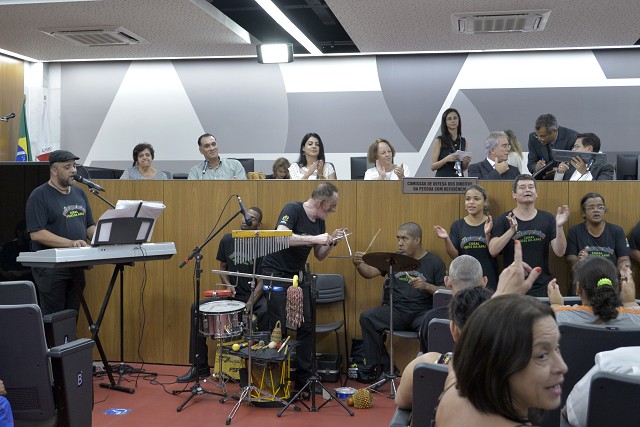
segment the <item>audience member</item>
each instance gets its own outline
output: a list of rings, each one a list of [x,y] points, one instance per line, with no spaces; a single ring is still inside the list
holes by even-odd
[[[489,253],[489,243],[493,224],[492,217],[488,215],[489,209],[488,193],[484,188],[478,185],[470,185],[465,192],[465,209],[469,215],[452,223],[449,234],[439,225],[434,226],[435,233],[440,238],[445,240],[447,254],[453,259],[462,254],[471,255],[479,261],[490,289],[496,290],[498,275],[498,267],[496,258]]]
[[[620,269],[629,262],[630,249],[624,231],[620,226],[606,222],[605,217],[607,213],[604,197],[598,193],[589,192],[583,196],[580,203],[581,216],[585,221],[570,227],[567,239],[566,259],[572,267],[578,260],[591,256],[599,256],[609,260]]]
[[[367,157],[369,163],[375,164],[375,167],[368,169],[365,173],[364,180],[398,180],[410,176],[410,171],[408,166],[404,164],[394,165],[394,158],[396,153],[394,148],[388,140],[379,138],[374,141],[370,146],[368,150]]]
[[[291,179],[289,171],[290,164],[289,160],[283,157],[280,157],[273,162],[272,169],[272,174],[266,176],[267,179]]]
[[[484,302],[490,299],[492,295],[491,291],[483,287],[473,286],[473,287],[462,289],[454,295],[448,308],[450,330],[454,341],[458,340],[461,331],[471,313]],[[395,403],[400,408],[411,409],[413,400],[413,372],[416,365],[420,363],[449,364],[453,357],[453,352],[443,354],[435,352],[429,352],[418,357],[409,363],[404,370],[402,375],[402,379],[395,396]]]
[[[49,181],[33,190],[27,201],[26,210],[27,231],[30,235],[32,251],[54,248],[87,247],[95,231],[95,227],[90,206],[86,194],[75,186],[74,176],[77,172],[75,161],[80,159],[70,152],[63,150],[56,150],[49,155],[50,173]],[[84,267],[51,268],[32,267],[32,271],[38,293],[40,306],[43,315],[54,313],[66,309],[80,310],[80,294],[85,286]]]
[[[514,241],[519,240],[523,246],[524,261],[531,266],[540,266],[543,270],[528,294],[536,296],[546,296],[546,284],[552,279],[549,267],[549,245],[558,257],[564,256],[567,244],[563,227],[569,219],[569,209],[566,204],[558,208],[555,218],[551,213],[536,209],[535,204],[537,197],[536,183],[532,176],[523,174],[515,178],[512,187],[512,196],[516,202],[516,206],[513,210],[503,213],[494,223],[492,237],[488,247],[492,257],[504,252],[504,266],[509,265],[514,259]]]
[[[459,291],[471,287],[485,287],[487,283],[487,277],[483,275],[482,267],[479,261],[475,258],[469,255],[460,255],[453,260],[449,267],[448,274],[444,278],[444,283],[447,289],[451,290],[453,297]],[[434,308],[426,313],[419,331],[420,351],[425,354],[428,350],[428,327],[431,320],[436,319],[449,319],[449,306],[443,306]]]
[[[393,278],[394,328],[398,330],[405,330],[418,331],[427,312],[433,306],[433,293],[439,289],[443,289],[446,267],[440,258],[424,249],[422,245],[422,229],[418,224],[411,222],[400,225],[397,232],[398,253],[414,258],[420,262],[419,269],[405,272],[394,272],[394,278],[387,277],[387,282]],[[373,381],[376,377],[376,371],[381,374],[390,370],[389,356],[383,343],[383,331],[389,328],[390,306],[383,305],[361,313],[360,322],[365,350],[365,357],[367,365],[362,369],[365,376],[368,374]],[[356,252],[353,256],[353,262],[359,274],[367,280],[379,276],[388,276],[388,271],[382,271],[365,263],[363,259],[364,252]]]
[[[632,230],[629,236],[629,243],[631,251],[630,256],[636,263],[640,264],[640,221]]]
[[[546,166],[547,163],[554,160],[552,149],[572,150],[577,137],[577,132],[573,130],[559,126],[556,117],[551,114],[543,114],[537,118],[535,125],[535,132],[529,133],[528,148],[528,162],[527,167],[530,172],[534,173]]]
[[[460,115],[456,109],[450,108],[445,110],[441,118],[440,135],[434,140],[432,148],[432,157],[431,170],[436,172],[435,177],[450,177],[463,176],[463,172],[467,169],[472,158],[466,155],[461,159],[458,151],[466,151],[466,139],[462,137],[462,121]]]
[[[510,151],[508,159],[509,164],[519,169],[519,173],[530,173],[526,167],[526,163],[522,149],[522,147],[518,139],[513,130],[507,129],[503,131],[507,136],[510,146]]]
[[[335,170],[332,164],[325,162],[325,150],[321,139],[319,135],[315,133],[307,133],[302,139],[300,147],[300,154],[298,160],[292,164],[289,168],[291,179],[301,180],[312,179],[328,179],[332,180],[336,179],[336,175]]]
[[[255,320],[252,325],[263,331],[268,329],[267,308],[266,300],[263,296],[263,279],[257,279],[253,298],[251,298],[251,283],[249,278],[221,275],[222,284],[228,289],[232,291],[232,297],[247,304],[245,308],[247,313],[252,304]],[[193,365],[196,363],[196,352],[198,355],[197,366],[192,366],[186,374],[177,378],[177,383],[187,383],[195,380],[197,375],[201,377],[207,377],[211,374],[208,362],[208,354],[207,337],[199,333],[190,328],[189,362]],[[239,263],[235,262],[236,257],[233,238],[230,232],[221,238],[216,259],[220,262],[220,270],[250,274],[254,272],[252,260]],[[239,227],[243,230],[256,230],[260,228],[262,220],[262,211],[256,207],[251,207],[246,211],[248,216],[253,221],[248,226],[243,216]],[[197,308],[192,303],[191,310],[191,325],[198,323]],[[261,274],[261,266],[262,258],[257,258],[255,273]],[[198,303],[201,304],[219,299],[217,298],[205,298]]]
[[[620,273],[620,282],[618,278],[618,272],[614,264],[601,257],[588,257],[575,264],[573,271],[573,279],[577,295],[580,296],[582,304],[573,306],[564,306],[563,299],[555,278],[548,283],[548,294],[550,303],[556,314],[558,321],[565,322],[587,324],[604,324],[620,326],[638,326],[640,322],[640,308],[635,300],[635,286],[629,262],[625,264]]]
[[[0,378],[0,427],[14,427],[14,421],[10,404],[6,397],[5,397],[7,393],[4,384]]]
[[[157,180],[164,179],[168,179],[167,175],[162,171],[156,170],[152,165],[154,158],[155,152],[151,144],[146,143],[142,143],[135,146],[133,150],[133,165],[124,171],[120,178],[121,179],[153,179]]]
[[[188,179],[193,180],[230,180],[235,179],[242,180],[246,180],[246,173],[244,168],[238,160],[234,159],[222,159],[219,155],[219,146],[215,137],[209,133],[205,133],[198,138],[198,142],[199,150],[205,159],[203,163],[192,167],[189,172]]]
[[[289,202],[282,210],[276,223],[277,230],[292,230],[289,248],[268,254],[264,257],[262,266],[264,275],[290,279],[304,269],[309,253],[313,250],[315,258],[320,261],[325,259],[340,239],[344,238],[345,229],[335,229],[330,235],[326,231],[325,222],[329,215],[336,211],[339,199],[338,190],[332,183],[321,183],[316,186],[307,202]],[[314,326],[311,322],[309,298],[310,287],[302,283],[304,311],[304,320],[297,329],[296,340],[300,343],[296,348],[297,367],[295,387],[298,391],[305,385],[311,374],[313,350],[312,331]],[[263,289],[266,293],[268,309],[269,327],[272,331],[278,321],[286,332],[286,312],[287,290],[290,284],[277,281],[265,280]]]
[[[572,427],[588,427],[587,419],[591,382],[594,375],[599,372],[606,372],[640,377],[640,347],[623,347],[608,351],[604,351],[596,354],[594,367],[576,384],[568,397],[563,413]],[[620,396],[622,400],[629,396]]]
[[[493,180],[511,180],[520,174],[518,168],[511,166],[508,162],[510,147],[507,136],[504,132],[491,132],[486,139],[484,144],[485,150],[487,156],[485,160],[470,165],[468,171],[468,177],[476,177],[480,179]]]
[[[569,164],[565,162],[560,163],[557,168],[555,173],[554,180],[558,181],[562,180],[579,181],[606,180],[613,180],[615,173],[613,166],[609,164],[594,164],[586,163],[580,155],[575,155]],[[592,133],[582,133],[577,135],[577,139],[572,148],[574,152],[586,152],[599,153],[601,145],[600,138],[596,135]]]
[[[519,425],[530,425],[540,422],[540,410],[554,410],[561,404],[561,389],[567,367],[562,358],[559,347],[560,335],[554,315],[549,305],[529,296],[515,295],[503,295],[494,297],[477,308],[469,318],[454,348],[453,367],[445,384],[445,388],[438,406],[435,421],[437,426],[513,427],[515,422]]]
[[[28,234],[26,232],[26,219],[18,221],[15,227],[15,234],[16,238],[4,244],[0,252],[0,281],[7,281],[26,280],[33,281],[31,268],[24,266],[16,260],[20,252],[26,252],[30,251],[30,243]]]

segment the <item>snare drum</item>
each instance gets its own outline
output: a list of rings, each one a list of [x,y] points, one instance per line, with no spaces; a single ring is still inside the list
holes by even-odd
[[[216,339],[233,337],[241,335],[243,327],[242,320],[242,314],[245,310],[245,303],[240,301],[226,300],[208,302],[201,304],[199,308],[200,312],[200,332],[205,336]]]

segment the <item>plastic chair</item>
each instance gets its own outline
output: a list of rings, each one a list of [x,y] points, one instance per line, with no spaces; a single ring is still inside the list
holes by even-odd
[[[348,349],[347,345],[346,318],[345,291],[344,277],[338,274],[317,274],[316,287],[318,292],[316,300],[316,305],[341,303],[343,316],[342,319],[332,323],[324,324],[316,324],[315,328],[316,334],[334,332],[336,339],[336,346],[339,362],[339,374],[340,382],[344,387],[347,377],[342,380],[342,371],[347,365],[347,355]],[[342,353],[340,350],[339,335],[338,331],[344,327],[344,365],[343,362]]]
[[[442,354],[453,351],[455,343],[451,334],[449,323],[449,320],[443,319],[433,319],[429,322],[428,329],[428,339],[427,348],[429,352],[437,352]]]
[[[594,365],[595,355],[600,352],[628,346],[640,346],[640,328],[628,327],[619,327],[603,325],[590,325],[559,323],[559,328],[561,335],[561,354],[569,370],[564,376],[564,382],[562,388],[562,402],[560,408],[564,406],[568,395],[576,384]],[[546,412],[543,422],[543,426],[559,426],[561,418],[560,409]]]
[[[452,298],[452,291],[449,289],[438,289],[433,295],[433,308],[448,306]]]
[[[592,377],[589,397],[587,421],[587,427],[602,427],[631,425],[640,421],[640,406],[629,400],[640,395],[640,377],[631,375],[626,375],[608,372],[598,372]]]
[[[405,427],[410,425],[413,427],[427,427],[431,425],[431,421],[433,417],[433,413],[443,389],[448,373],[448,367],[445,365],[441,365],[426,363],[420,363],[415,366],[413,373],[413,401],[412,410],[403,409],[397,408],[391,421],[390,427]]]
[[[91,425],[93,388],[92,379],[92,351],[94,342],[89,339],[82,339],[47,350],[45,335],[40,308],[34,304],[19,304],[17,305],[0,305],[0,342],[20,343],[20,345],[5,346],[0,354],[0,377],[4,382],[16,425],[30,425],[45,426],[62,425],[74,427]]]

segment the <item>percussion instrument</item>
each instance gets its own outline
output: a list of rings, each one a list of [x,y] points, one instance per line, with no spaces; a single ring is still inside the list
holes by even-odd
[[[290,397],[290,360],[288,356],[285,360],[279,361],[272,361],[268,362],[260,360],[254,360],[252,374],[252,381],[258,388],[272,395],[277,398],[286,399]],[[252,397],[259,402],[263,401],[267,402],[276,400],[257,393],[252,393]]]
[[[204,303],[200,305],[200,332],[205,336],[213,338],[225,338],[234,337],[242,334],[243,329],[242,316],[245,310],[245,303],[240,301],[224,300],[219,301],[213,301]]]

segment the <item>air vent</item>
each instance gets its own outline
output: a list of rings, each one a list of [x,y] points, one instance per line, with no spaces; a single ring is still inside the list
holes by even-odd
[[[491,33],[514,32],[522,32],[543,31],[550,16],[551,10],[527,10],[525,11],[493,12],[469,13],[456,13],[452,14],[452,24],[454,32],[469,34]]]
[[[89,46],[111,46],[126,45],[143,44],[148,43],[145,39],[122,27],[110,26],[104,26],[100,27],[57,28],[42,29],[41,31],[53,37],[63,40],[71,42],[76,45]]]

